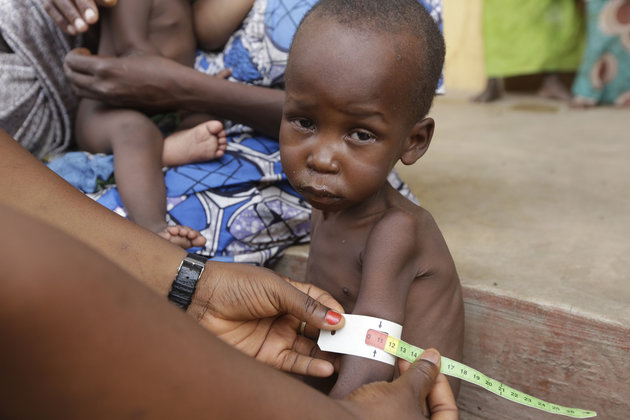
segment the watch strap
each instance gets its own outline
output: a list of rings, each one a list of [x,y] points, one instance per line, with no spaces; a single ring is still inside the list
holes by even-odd
[[[186,257],[181,262],[175,279],[167,298],[185,311],[192,301],[192,297],[195,291],[197,283],[204,270],[208,258],[192,253],[188,253]]]

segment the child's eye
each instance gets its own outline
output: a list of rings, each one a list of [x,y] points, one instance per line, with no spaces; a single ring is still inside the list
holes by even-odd
[[[369,132],[361,130],[357,130],[350,133],[349,138],[350,136],[350,139],[356,142],[363,143],[370,143],[375,141],[376,140],[376,136]]]
[[[293,124],[297,126],[299,128],[305,130],[310,130],[314,129],[314,123],[312,120],[305,118],[297,118],[293,120]]]

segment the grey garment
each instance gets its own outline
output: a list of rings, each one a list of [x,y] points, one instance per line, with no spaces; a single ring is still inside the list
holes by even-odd
[[[78,102],[63,71],[63,62],[65,55],[80,41],[63,33],[55,24],[45,11],[41,0],[0,0],[0,34],[6,43],[0,50],[0,127],[12,136],[26,148],[39,158],[65,150],[68,146],[72,137],[73,120]]]

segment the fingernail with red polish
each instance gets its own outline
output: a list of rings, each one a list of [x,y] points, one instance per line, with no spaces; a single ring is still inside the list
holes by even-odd
[[[331,325],[336,325],[340,322],[342,318],[341,314],[332,310],[329,310],[326,315],[325,319],[328,324]]]

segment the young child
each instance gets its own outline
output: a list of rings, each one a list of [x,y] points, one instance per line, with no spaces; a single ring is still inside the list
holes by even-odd
[[[90,152],[114,153],[115,176],[121,197],[131,220],[144,227],[185,248],[204,245],[206,239],[198,232],[188,227],[176,226],[167,227],[166,214],[166,195],[162,167],[178,165],[217,158],[223,155],[227,142],[222,123],[199,114],[178,114],[170,115],[181,119],[179,131],[164,139],[161,131],[151,118],[141,110],[113,108],[94,100],[85,99],[80,102],[76,124],[77,143],[81,148]],[[120,0],[115,7],[102,9],[102,14],[98,52],[105,55],[158,54],[189,66],[193,65],[196,46],[192,22],[192,10],[189,0]]]
[[[445,44],[438,28],[418,0],[321,0],[303,19],[293,41],[286,70],[286,94],[280,136],[280,146],[283,169],[292,185],[313,207],[310,252],[307,269],[307,281],[330,292],[350,313],[380,317],[403,325],[402,339],[422,348],[434,347],[447,357],[462,360],[464,316],[461,288],[454,263],[441,233],[429,212],[407,200],[387,182],[387,176],[399,160],[406,165],[412,164],[427,151],[434,129],[434,120],[425,117],[430,108],[443,65]],[[329,395],[341,399],[365,382],[393,379],[395,367],[363,358],[343,355],[337,380]]]

